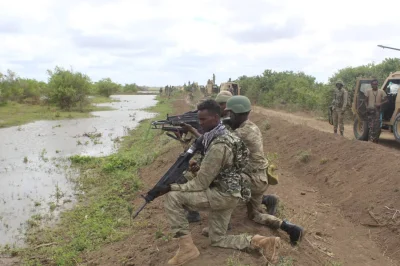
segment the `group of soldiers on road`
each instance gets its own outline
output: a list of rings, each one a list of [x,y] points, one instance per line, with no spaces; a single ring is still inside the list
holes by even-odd
[[[203,228],[202,234],[209,238],[212,246],[242,250],[255,249],[260,251],[264,258],[273,263],[277,263],[281,241],[280,237],[270,236],[242,234],[236,235],[228,235],[227,231],[231,228],[231,216],[236,207],[242,202],[246,205],[248,219],[273,229],[280,229],[287,233],[292,245],[296,245],[301,241],[305,231],[302,227],[280,219],[275,216],[279,199],[274,195],[264,195],[269,185],[278,184],[278,179],[273,172],[273,168],[264,155],[262,133],[256,124],[249,120],[249,115],[251,111],[251,103],[247,97],[238,95],[234,96],[228,91],[221,91],[215,99],[205,99],[197,105],[198,116],[202,132],[204,151],[192,159],[188,170],[184,175],[188,181],[183,184],[172,184],[163,188],[165,193],[164,206],[174,237],[179,243],[179,248],[174,256],[168,261],[168,265],[181,265],[201,255],[193,241],[188,224],[201,220],[199,211],[208,211],[208,227]],[[187,149],[188,145],[201,135],[197,130],[189,125],[183,125],[188,132],[187,136],[181,137],[188,142],[183,147]],[[266,212],[261,206],[266,205]]]
[[[371,88],[365,91],[365,97],[366,107],[368,126],[368,137],[370,142],[378,143],[381,132],[381,106],[387,102],[387,95],[385,91],[381,89],[378,89],[378,79],[371,80]],[[348,105],[348,91],[344,89],[344,85],[342,81],[338,80],[335,85],[332,104],[334,133],[337,134],[338,125],[339,127],[340,133],[343,137],[344,131],[344,116],[346,109]]]

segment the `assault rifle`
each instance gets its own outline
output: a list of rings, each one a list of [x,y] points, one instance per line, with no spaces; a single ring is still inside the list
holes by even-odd
[[[153,121],[151,125],[153,129],[160,129],[164,131],[171,132],[175,132],[180,134],[178,135],[186,134],[187,130],[183,129],[182,126],[184,124],[188,124],[195,128],[195,129],[201,133],[202,133],[197,113],[199,111],[195,110],[197,111],[190,111],[185,113],[181,115],[169,116],[167,113],[167,119],[163,120]],[[169,133],[167,133],[168,136],[179,141],[183,141],[181,140],[175,136]]]
[[[176,161],[170,168],[161,178],[153,188],[149,190],[145,196],[141,195],[144,199],[145,203],[138,209],[132,219],[136,218],[139,213],[143,210],[145,206],[156,198],[166,193],[161,192],[161,187],[166,185],[170,185],[174,183],[178,183],[181,184],[186,182],[185,178],[182,173],[189,168],[189,162],[196,152],[201,150],[203,147],[202,143],[203,137],[202,135],[201,137],[197,138],[190,148],[186,152],[181,154]]]
[[[332,105],[328,107],[328,121],[330,125],[333,125],[333,107]]]

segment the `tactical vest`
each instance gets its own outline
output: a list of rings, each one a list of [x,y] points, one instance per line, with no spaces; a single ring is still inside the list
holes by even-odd
[[[244,168],[247,164],[249,159],[249,150],[241,139],[227,131],[227,133],[223,135],[219,136],[213,140],[213,144],[220,143],[225,144],[231,148],[233,153],[233,162],[232,166],[228,167],[224,167],[220,172],[216,179],[212,183],[212,185],[218,187],[222,191],[226,193],[233,194],[240,193],[243,201],[247,202],[251,197],[251,193],[250,184],[249,180],[242,177],[242,173]]]
[[[340,90],[336,89],[334,94],[335,102],[334,106],[338,108],[343,108],[345,94],[344,88],[343,88]],[[347,99],[347,105],[349,105],[349,99]],[[347,95],[348,97],[348,92]],[[345,107],[347,107],[346,105]]]

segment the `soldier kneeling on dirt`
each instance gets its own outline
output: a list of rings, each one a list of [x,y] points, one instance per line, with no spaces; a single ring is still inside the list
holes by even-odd
[[[291,244],[294,245],[301,241],[304,234],[304,229],[297,225],[282,220],[270,214],[275,214],[278,198],[273,195],[269,195],[263,196],[269,185],[269,183],[273,184],[277,184],[277,180],[272,173],[268,160],[264,156],[262,135],[260,130],[257,125],[248,119],[249,114],[251,110],[251,104],[249,99],[245,96],[236,95],[230,98],[227,102],[225,111],[229,111],[231,123],[232,133],[241,139],[249,150],[249,161],[246,165],[241,176],[251,181],[251,198],[247,205],[247,212],[248,218],[260,224],[265,225],[273,229],[280,229],[284,231],[289,235]],[[268,214],[260,212],[260,206],[262,202],[267,208]],[[202,230],[204,234],[208,234],[208,227]]]
[[[165,198],[164,207],[175,238],[179,241],[179,248],[174,257],[168,261],[168,265],[181,265],[199,256],[200,252],[194,244],[190,233],[188,221],[185,216],[185,207],[194,210],[203,210],[209,212],[209,236],[212,246],[242,250],[250,248],[260,250],[265,258],[272,263],[276,263],[278,259],[278,253],[280,246],[280,237],[267,237],[259,235],[226,235],[228,225],[233,211],[240,200],[248,200],[251,192],[247,184],[248,180],[243,179],[241,172],[248,161],[248,150],[241,139],[229,132],[221,122],[221,110],[217,102],[213,100],[208,100],[198,105],[200,125],[205,132],[203,136],[204,157],[196,177],[184,184],[173,184],[164,188],[164,192],[168,192]]]

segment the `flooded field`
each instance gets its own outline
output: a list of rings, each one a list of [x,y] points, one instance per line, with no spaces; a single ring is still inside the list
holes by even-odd
[[[110,97],[121,101],[98,105],[103,106],[109,106],[115,109],[111,111],[92,112],[96,117],[90,118],[53,121],[39,121],[15,127],[0,129],[0,245],[22,245],[24,233],[28,226],[33,226],[42,219],[55,220],[60,211],[73,205],[75,196],[74,184],[70,179],[77,175],[76,171],[69,168],[69,162],[67,158],[72,155],[104,156],[112,153],[118,148],[119,138],[127,134],[128,130],[136,127],[141,120],[153,117],[154,114],[139,110],[156,104],[155,95],[115,95]]]

